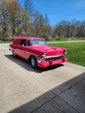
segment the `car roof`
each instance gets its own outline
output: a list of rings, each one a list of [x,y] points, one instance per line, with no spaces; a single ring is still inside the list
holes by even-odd
[[[38,39],[42,40],[45,40],[45,38],[33,37],[17,37],[13,40],[38,40],[36,39],[40,40]]]

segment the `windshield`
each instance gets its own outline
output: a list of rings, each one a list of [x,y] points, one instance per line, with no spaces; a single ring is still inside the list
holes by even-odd
[[[28,41],[27,45],[30,46],[37,46],[40,45],[38,46],[42,45],[40,46],[47,45],[46,42],[46,40],[28,40]]]

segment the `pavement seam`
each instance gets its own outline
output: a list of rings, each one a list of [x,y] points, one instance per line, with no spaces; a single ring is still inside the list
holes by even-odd
[[[67,90],[70,89],[76,85],[80,82],[84,80],[85,78],[83,78],[77,81],[77,82],[72,85],[71,85],[59,93],[57,94],[53,91],[51,91],[52,93],[58,96],[59,95],[63,93]]]
[[[51,90],[50,90],[55,96],[46,102],[41,105],[31,112],[29,113],[33,113],[34,112],[43,106],[51,101],[57,97],[59,98],[69,106],[77,112],[80,113],[79,111],[78,111],[72,106],[67,102],[60,97],[59,95],[67,90],[72,88],[72,87],[76,85],[80,82],[85,79],[85,78],[82,78],[82,79],[78,81],[74,84],[71,86],[70,86],[61,92],[62,93],[57,94]]]
[[[59,98],[65,103],[77,112],[80,113],[80,112],[67,102],[64,100],[58,95],[58,99]]]
[[[85,78],[82,78],[82,79],[78,81],[74,84],[71,86],[70,86],[58,94],[54,93],[56,92],[51,91],[52,93],[56,95],[56,97],[58,97],[59,98],[69,106],[75,110],[76,112],[80,113],[80,112],[76,110],[78,109],[76,109],[71,105],[60,97],[59,95],[63,93],[67,90],[72,88],[72,87],[76,85],[80,82],[84,80],[85,80]]]
[[[58,96],[55,95],[54,97],[49,100],[38,107],[31,112],[29,113],[33,113],[34,112],[43,106],[48,103],[52,100],[56,98]]]
[[[37,110],[50,102],[57,97],[61,100],[67,105],[72,108],[72,109],[78,113],[81,113],[78,111],[72,106],[67,102],[61,98],[59,97],[61,96],[57,95],[56,96],[44,103],[31,112],[29,113],[33,113]]]

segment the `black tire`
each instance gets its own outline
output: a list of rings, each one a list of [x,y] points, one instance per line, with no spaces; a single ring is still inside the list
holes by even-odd
[[[37,60],[36,58],[32,56],[30,59],[30,63],[32,68],[35,69],[39,68],[38,67]]]

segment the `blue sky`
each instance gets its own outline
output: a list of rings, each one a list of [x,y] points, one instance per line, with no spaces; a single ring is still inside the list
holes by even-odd
[[[75,19],[76,20],[81,20],[79,21],[85,20],[85,0],[31,0],[36,10],[37,10],[41,13],[45,15],[46,14],[48,15],[49,21],[51,25],[54,25],[63,20],[66,20],[71,21]],[[19,0],[22,1],[24,0]]]

